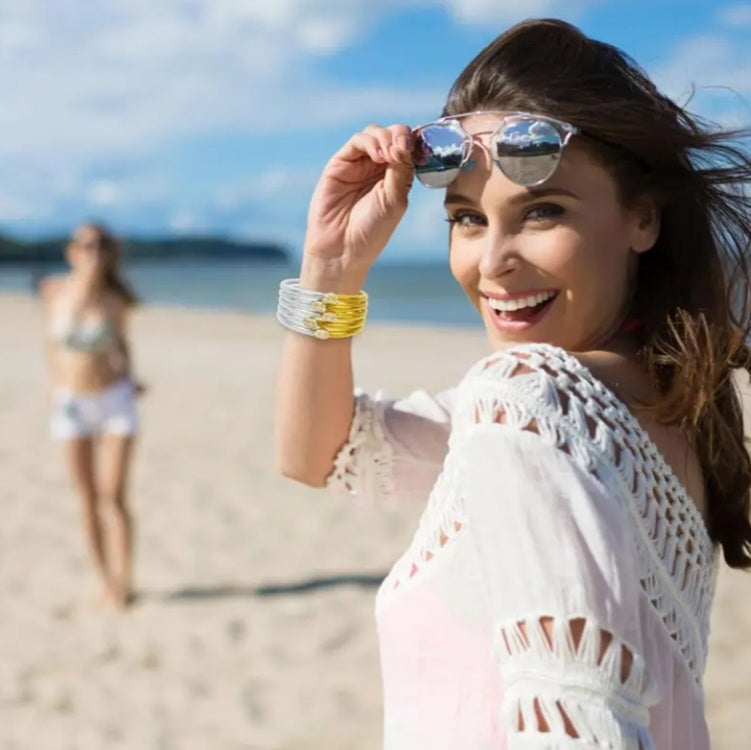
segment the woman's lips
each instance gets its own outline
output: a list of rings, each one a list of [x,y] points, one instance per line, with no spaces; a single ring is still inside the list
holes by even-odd
[[[488,298],[483,297],[483,303],[490,318],[496,328],[505,333],[511,332],[516,333],[525,331],[531,328],[542,320],[549,310],[557,297],[557,293],[552,297],[536,306],[520,308],[516,310],[498,311],[492,307]]]

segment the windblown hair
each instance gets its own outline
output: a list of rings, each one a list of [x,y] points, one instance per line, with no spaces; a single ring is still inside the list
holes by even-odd
[[[449,93],[444,115],[487,109],[521,110],[554,116],[578,126],[583,133],[594,136],[586,142],[615,178],[625,206],[649,196],[661,210],[661,230],[654,248],[640,255],[632,315],[642,321],[643,355],[660,398],[652,406],[660,422],[680,426],[695,445],[701,462],[707,498],[709,532],[731,567],[751,568],[751,528],[750,511],[751,463],[744,439],[742,411],[732,372],[736,367],[751,372],[751,357],[747,345],[751,324],[751,279],[748,255],[751,243],[751,156],[742,146],[750,131],[728,131],[699,118],[664,96],[631,58],[613,46],[590,39],[574,27],[557,19],[523,21],[494,40],[464,69]]]
[[[121,263],[121,244],[118,238],[106,227],[102,224],[97,222],[88,222],[84,225],[89,227],[97,233],[100,249],[103,253],[105,258],[105,283],[108,289],[122,298],[127,306],[135,306],[139,304],[139,299],[132,287],[123,274]]]

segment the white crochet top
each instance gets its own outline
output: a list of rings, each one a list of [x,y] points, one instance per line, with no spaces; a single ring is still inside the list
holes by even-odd
[[[376,602],[384,692],[384,749],[389,750],[648,750],[709,750],[701,687],[718,556],[697,509],[645,431],[621,401],[572,356],[550,345],[526,345],[492,355],[475,365],[455,391],[433,399],[420,392],[401,403],[359,395],[349,443],[342,449],[329,483],[361,497],[399,502],[405,496],[429,498],[413,541],[381,585]]]

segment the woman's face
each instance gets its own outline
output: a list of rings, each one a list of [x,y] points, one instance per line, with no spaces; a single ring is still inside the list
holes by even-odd
[[[633,274],[638,254],[647,250],[655,243],[660,225],[651,205],[629,210],[620,203],[616,182],[576,138],[566,148],[556,173],[543,185],[533,188],[520,187],[506,178],[483,147],[476,145],[472,156],[476,165],[461,174],[447,189],[445,203],[450,225],[450,263],[452,272],[482,316],[493,350],[524,342],[550,343],[572,351],[587,351],[602,345],[620,328],[627,314]],[[482,115],[461,121],[466,130],[476,135],[496,130],[498,117]]]
[[[70,238],[66,253],[67,259],[74,271],[98,277],[104,273],[105,261],[101,246],[101,239],[96,228],[88,225],[84,225],[77,228]]]

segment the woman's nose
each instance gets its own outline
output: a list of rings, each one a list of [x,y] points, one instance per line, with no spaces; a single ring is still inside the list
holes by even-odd
[[[514,246],[513,238],[496,235],[489,235],[485,246],[482,251],[479,262],[479,273],[486,278],[499,278],[512,273],[519,268],[521,261],[520,257]]]

